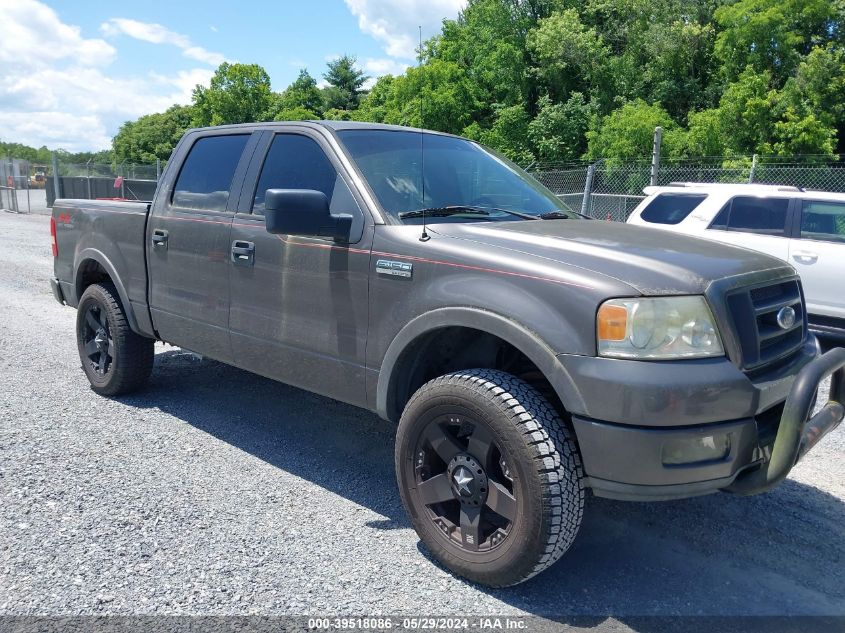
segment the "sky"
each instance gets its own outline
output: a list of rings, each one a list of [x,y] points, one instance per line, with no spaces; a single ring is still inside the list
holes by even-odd
[[[357,57],[359,67],[373,79],[384,74],[397,74],[414,63],[420,25],[425,39],[438,33],[443,19],[454,19],[466,0],[251,0],[247,1],[159,0],[108,2],[88,0],[0,0],[0,140],[38,147],[61,148],[74,152],[106,149],[122,123],[148,113],[162,111],[174,103],[190,104],[192,89],[198,84],[207,85],[216,67],[223,61],[261,64],[268,72],[274,90],[281,91],[305,68],[321,83],[327,61],[346,53]]]

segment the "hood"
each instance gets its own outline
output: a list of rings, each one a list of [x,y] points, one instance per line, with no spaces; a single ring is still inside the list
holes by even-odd
[[[493,247],[553,261],[563,265],[587,270],[616,279],[631,286],[644,295],[699,294],[704,292],[712,281],[767,270],[792,270],[788,265],[780,260],[758,252],[721,243],[655,229],[613,222],[564,219],[554,220],[484,223],[442,223],[430,226],[429,231],[445,237],[466,240]]]

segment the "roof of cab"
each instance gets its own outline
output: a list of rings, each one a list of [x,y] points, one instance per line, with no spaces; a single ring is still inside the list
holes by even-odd
[[[302,127],[321,127],[330,129],[334,131],[355,130],[382,130],[387,131],[424,132],[428,134],[433,134],[447,136],[455,136],[451,134],[432,130],[388,124],[353,121],[329,120],[307,120],[303,121],[280,121],[231,124],[211,127],[195,128],[188,132],[203,132],[213,130],[241,130],[246,131],[254,129],[282,128],[295,126]]]

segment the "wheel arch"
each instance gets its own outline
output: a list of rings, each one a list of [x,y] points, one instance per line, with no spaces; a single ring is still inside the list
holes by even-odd
[[[127,318],[130,327],[135,333],[142,334],[137,319],[125,288],[118,275],[114,266],[105,254],[95,248],[88,248],[79,252],[74,270],[74,285],[75,301],[77,306],[87,286],[106,280],[110,281],[116,289],[122,306]]]
[[[476,308],[464,307],[450,307],[429,311],[413,319],[396,335],[388,348],[379,371],[376,392],[376,406],[378,414],[386,420],[398,421],[405,404],[413,392],[411,373],[419,352],[435,337],[441,332],[456,328],[470,330],[493,337],[512,347],[533,364],[549,384],[565,409],[583,410],[583,402],[580,392],[564,367],[558,360],[554,351],[537,334],[516,321],[496,313]],[[468,369],[471,367],[455,367],[450,369]]]

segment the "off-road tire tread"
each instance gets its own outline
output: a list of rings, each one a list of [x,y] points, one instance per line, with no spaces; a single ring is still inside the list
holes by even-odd
[[[523,380],[503,371],[488,369],[473,369],[454,372],[435,378],[424,385],[411,397],[406,411],[416,399],[427,398],[434,390],[441,392],[443,387],[448,387],[468,390],[487,398],[495,403],[507,419],[519,429],[527,446],[534,450],[533,465],[542,482],[543,492],[542,503],[543,525],[547,526],[544,551],[528,571],[519,577],[502,582],[486,583],[496,586],[508,586],[518,584],[538,574],[556,562],[571,546],[579,530],[583,517],[585,497],[584,478],[580,456],[571,431],[551,404],[539,391]]]

